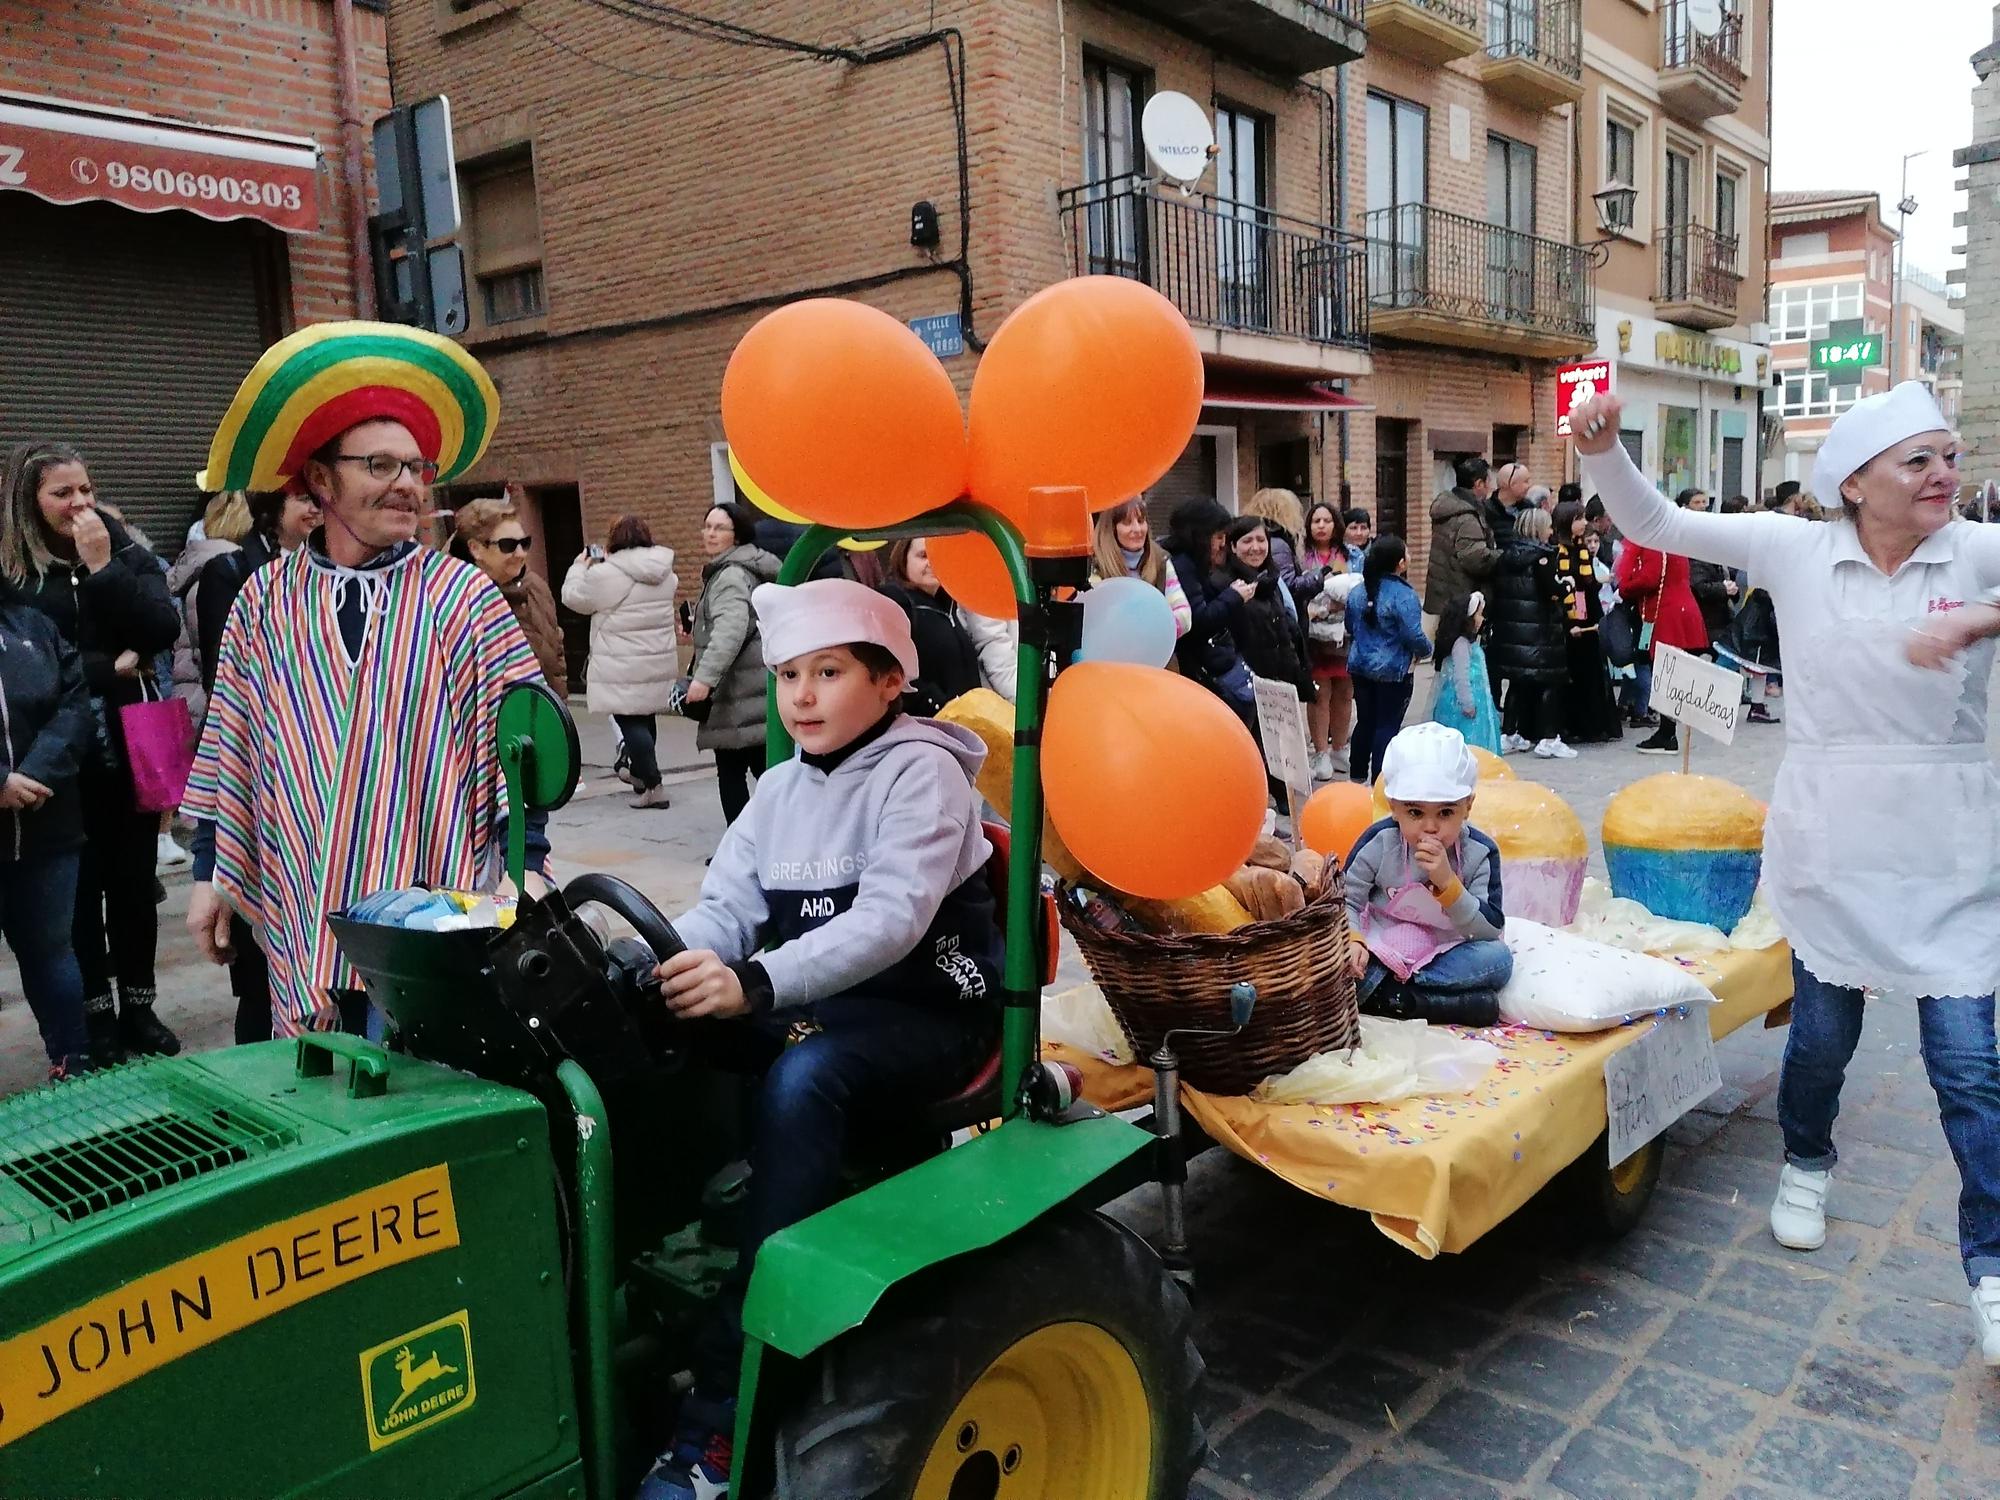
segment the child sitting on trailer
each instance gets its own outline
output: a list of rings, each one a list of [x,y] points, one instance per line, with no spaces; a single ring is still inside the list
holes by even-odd
[[[682,1020],[744,1018],[730,1049],[763,1071],[755,1105],[749,1182],[738,1268],[697,1359],[696,1386],[683,1402],[675,1438],[641,1486],[640,1500],[709,1500],[727,1494],[742,1298],[758,1249],[769,1236],[835,1202],[849,1121],[947,1095],[970,1078],[997,1042],[1003,953],[974,778],[986,752],[971,731],[898,712],[899,699],[918,668],[909,617],[893,600],[850,580],[828,578],[790,587],[762,583],[751,595],[783,725],[798,747],[792,759],[767,771],[717,848],[696,906],[673,923],[688,949],[657,968],[666,1005]]]
[[[1498,1021],[1497,993],[1512,975],[1512,956],[1504,942],[1500,858],[1495,842],[1468,822],[1477,782],[1478,765],[1458,730],[1432,722],[1403,729],[1387,746],[1382,781],[1392,814],[1364,831],[1348,858],[1344,877],[1359,1007],[1367,1015],[1484,1027]]]

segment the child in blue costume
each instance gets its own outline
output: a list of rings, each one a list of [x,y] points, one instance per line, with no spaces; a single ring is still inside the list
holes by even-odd
[[[1467,744],[1500,755],[1500,717],[1493,698],[1485,655],[1479,639],[1484,623],[1484,596],[1476,591],[1463,600],[1450,603],[1439,618],[1433,664],[1437,673],[1429,719],[1458,731]]]

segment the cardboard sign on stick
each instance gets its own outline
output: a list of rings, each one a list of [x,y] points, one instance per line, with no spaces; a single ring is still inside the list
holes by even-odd
[[[1271,776],[1288,787],[1310,792],[1313,780],[1303,705],[1293,684],[1253,676],[1256,709],[1265,760]]]
[[[1664,645],[1655,645],[1650,705],[1653,710],[1725,743],[1731,743],[1742,712],[1743,676],[1719,667],[1682,650]]]

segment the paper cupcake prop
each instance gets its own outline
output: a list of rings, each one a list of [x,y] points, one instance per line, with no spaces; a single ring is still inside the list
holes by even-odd
[[[471,468],[484,453],[498,417],[498,394],[483,368],[456,342],[425,330],[380,322],[348,321],[310,325],[271,346],[245,378],[213,438],[206,469],[195,480],[201,490],[275,490],[297,474],[314,451],[355,424],[390,418],[408,427],[425,456],[438,463],[440,480],[451,480]]]
[[[1761,872],[1764,806],[1739,787],[1719,777],[1663,773],[1627,785],[1608,804],[1601,834],[1613,894],[1637,901],[1659,917],[1707,924],[1729,933],[1750,909]]]
[[[1587,834],[1580,819],[1560,796],[1543,785],[1518,779],[1481,779],[1468,822],[1494,840],[1501,852],[1503,901],[1506,915],[1564,928],[1576,918],[1589,857]]]

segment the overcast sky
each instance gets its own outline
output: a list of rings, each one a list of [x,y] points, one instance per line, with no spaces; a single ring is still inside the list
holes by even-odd
[[[1907,225],[1907,264],[1940,275],[1959,262],[1950,251],[1963,240],[1952,219],[1965,200],[1952,186],[1961,173],[1952,164],[1953,151],[1971,143],[1971,90],[1976,81],[1967,58],[1992,39],[1992,0],[1775,0],[1772,189],[1874,189],[1880,193],[1884,220],[1894,229],[1904,153],[1927,151],[1909,163],[1909,190],[1920,206]]]

